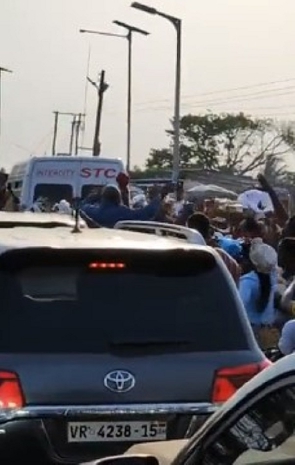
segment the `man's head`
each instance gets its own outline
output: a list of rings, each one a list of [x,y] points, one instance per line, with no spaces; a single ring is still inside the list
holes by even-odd
[[[197,231],[202,235],[206,242],[209,241],[210,237],[210,232],[211,228],[209,219],[205,214],[198,212],[199,213],[195,213],[188,218],[187,225],[188,227]]]
[[[257,237],[262,237],[264,234],[264,226],[263,224],[252,217],[248,217],[241,222],[239,226],[239,231],[240,233],[243,237],[251,239]]]
[[[119,205],[122,203],[122,198],[120,190],[115,186],[113,185],[107,185],[103,190],[101,200],[102,198],[102,202],[106,202],[110,204]]]
[[[121,172],[120,172],[117,177],[116,180],[120,189],[124,191],[127,187],[129,183],[130,179],[127,173]]]

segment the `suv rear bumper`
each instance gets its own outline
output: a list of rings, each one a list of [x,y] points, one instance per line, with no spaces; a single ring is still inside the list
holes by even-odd
[[[12,444],[12,451],[9,451],[9,456],[14,453],[15,444],[24,442],[36,444],[37,453],[43,452],[45,457],[60,463],[86,462],[110,455],[123,453],[135,443],[121,441],[108,443],[103,442],[71,444],[67,442],[66,429],[69,421],[125,421],[166,420],[168,427],[168,439],[183,439],[191,429],[190,426],[193,422],[195,431],[196,420],[199,425],[206,420],[208,416],[215,412],[218,407],[208,403],[192,403],[144,404],[101,405],[85,406],[28,406],[20,410],[0,411],[0,447],[0,461],[5,448],[10,448],[9,444]]]
[[[218,406],[211,403],[203,402],[197,402],[195,403],[164,403],[124,404],[89,405],[74,405],[52,405],[48,406],[36,405],[38,406],[30,405],[18,410],[14,409],[10,410],[0,410],[0,424],[8,421],[20,419],[55,417],[58,416],[75,416],[88,415],[92,416],[103,415],[118,416],[116,415],[159,414],[178,414],[201,415],[208,415],[213,413],[217,410]]]

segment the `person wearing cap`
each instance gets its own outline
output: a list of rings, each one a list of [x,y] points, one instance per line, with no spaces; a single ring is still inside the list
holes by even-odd
[[[251,271],[253,266],[250,260],[249,255],[250,250],[252,241],[257,238],[261,238],[264,242],[264,235],[265,231],[264,226],[261,222],[257,221],[254,217],[251,216],[246,218],[239,224],[237,232],[242,241],[241,245],[242,247],[242,259],[240,263],[242,270],[242,274],[246,274]]]
[[[277,283],[277,264],[278,260],[277,253],[273,247],[264,243],[262,238],[254,238],[251,243],[249,254],[250,263],[252,264],[252,270],[240,277],[239,288],[240,296],[243,302],[249,320],[258,343],[263,350],[276,346],[279,338],[279,332],[275,324],[276,319],[275,298],[275,294]]]
[[[88,223],[95,224],[102,227],[113,228],[117,222],[130,220],[147,221],[153,219],[161,205],[161,198],[159,195],[155,196],[151,202],[146,207],[138,209],[132,209],[122,204],[122,195],[120,189],[114,185],[107,185],[102,192],[101,201],[99,205],[84,204],[81,208],[82,218]]]

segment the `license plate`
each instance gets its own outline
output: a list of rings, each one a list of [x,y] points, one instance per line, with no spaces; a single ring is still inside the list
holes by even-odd
[[[166,422],[70,422],[67,426],[68,442],[72,443],[91,442],[114,442],[127,441],[134,442],[159,441],[166,440],[167,436],[167,426]]]

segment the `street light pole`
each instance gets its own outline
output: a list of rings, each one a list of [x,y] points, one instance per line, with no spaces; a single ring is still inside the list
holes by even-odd
[[[182,32],[182,23],[181,19],[175,17],[162,12],[152,7],[136,2],[135,2],[130,6],[136,9],[140,10],[146,13],[155,15],[160,16],[168,20],[175,28],[177,36],[176,59],[175,91],[174,106],[174,119],[173,123],[174,127],[173,160],[173,167],[172,178],[175,183],[179,180],[180,164],[180,111],[181,89],[181,54]]]
[[[132,39],[133,35],[131,30],[129,30],[127,38],[128,42],[128,81],[127,104],[127,163],[126,161],[127,172],[131,171],[130,170],[131,158],[131,127],[132,123],[131,118],[132,118],[131,114],[132,110]]]
[[[138,33],[145,36],[149,36],[149,32],[116,20],[112,22],[117,25],[126,29],[127,31],[127,35],[126,37],[128,41],[128,79],[127,102],[127,158],[126,167],[128,172],[130,171],[131,163],[131,142],[132,120],[132,69],[133,33]]]
[[[115,20],[113,23],[127,30],[127,35],[111,33],[89,30],[84,29],[80,29],[80,33],[85,33],[96,34],[104,36],[116,37],[121,38],[127,39],[128,43],[128,78],[127,101],[127,146],[126,167],[128,172],[130,170],[131,160],[131,143],[132,121],[132,62],[132,56],[133,34],[135,32],[146,36],[150,34],[148,32],[120,21]]]
[[[174,122],[174,140],[173,163],[173,181],[176,182],[179,180],[180,166],[180,110],[181,88],[181,49],[182,27],[182,23],[179,19],[175,24],[176,29],[177,33],[177,45],[176,68],[175,96]]]

